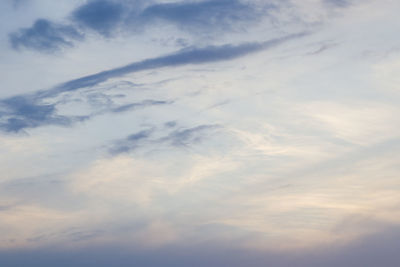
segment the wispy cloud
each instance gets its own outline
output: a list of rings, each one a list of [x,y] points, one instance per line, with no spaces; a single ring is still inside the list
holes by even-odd
[[[33,94],[21,95],[4,99],[0,99],[0,104],[4,110],[0,114],[0,128],[6,131],[13,132],[17,132],[26,128],[33,128],[46,125],[70,125],[74,122],[78,121],[82,121],[89,118],[87,115],[71,117],[61,116],[57,114],[56,104],[50,104],[44,103],[44,100],[54,97],[66,92],[73,92],[80,89],[95,86],[110,79],[141,71],[169,67],[175,67],[193,64],[201,64],[232,60],[254,53],[269,49],[282,44],[288,41],[304,37],[308,33],[297,33],[263,42],[247,43],[236,45],[229,44],[220,46],[210,46],[203,48],[198,48],[184,49],[173,54],[132,63],[128,65],[87,76],[69,81],[51,89],[39,91]],[[112,107],[110,111],[117,113],[142,107],[149,106],[169,104],[174,102],[161,100],[146,100],[140,103],[131,103],[117,107]]]
[[[144,100],[144,101],[137,103],[133,103],[122,105],[112,109],[111,111],[115,113],[125,112],[130,110],[134,110],[140,108],[151,106],[156,106],[161,105],[172,104],[173,102],[174,101],[169,101],[151,100]]]
[[[146,142],[154,131],[154,129],[146,129],[148,130],[143,130],[130,135],[124,139],[115,141],[111,148],[109,149],[109,153],[113,155],[117,155],[122,153],[126,153],[134,150],[139,147],[145,142]]]
[[[77,8],[72,14],[72,19],[81,26],[86,27],[95,31],[105,36],[110,36],[121,21],[124,10],[123,5],[117,2],[103,0],[97,1],[91,1]]]
[[[108,38],[118,35],[122,32],[133,34],[160,24],[169,23],[192,34],[217,32],[221,35],[234,29],[239,25],[251,23],[266,15],[266,9],[275,8],[272,4],[267,5],[261,13],[251,2],[242,2],[238,0],[201,1],[197,2],[185,1],[169,3],[149,3],[145,5],[139,1],[129,3],[125,1],[91,0],[73,10],[70,15],[66,18],[73,26],[50,21],[43,18],[39,19],[29,28],[24,28],[10,34],[10,42],[15,49],[22,47],[43,52],[53,52],[65,47],[72,47],[75,41],[83,41],[83,34],[77,31],[76,27],[84,32],[88,30],[96,32],[103,36]]]
[[[167,22],[172,23],[182,29],[192,31],[207,32],[219,30],[229,30],[239,24],[244,22],[248,23],[256,20],[267,13],[258,13],[254,6],[253,6],[248,3],[244,3],[237,0],[219,0],[215,1],[187,2],[178,2],[157,4],[147,7],[138,17],[129,18],[135,23],[141,23],[145,24],[157,22],[158,21],[163,23]],[[274,7],[272,4],[270,8]]]
[[[247,43],[236,45],[229,44],[220,46],[208,46],[204,48],[194,48],[184,49],[173,54],[145,60],[133,63],[125,66],[104,71],[67,82],[51,90],[40,92],[43,96],[56,94],[63,92],[76,90],[85,87],[93,86],[112,78],[122,76],[127,74],[141,71],[166,67],[175,67],[192,64],[203,64],[231,60],[275,47],[286,42],[306,36],[309,33],[303,32],[301,33],[291,34],[289,35],[263,42],[259,42]]]
[[[7,132],[18,132],[26,129],[52,125],[61,126],[71,126],[78,122],[82,122],[91,118],[107,113],[119,113],[131,111],[152,106],[170,105],[174,101],[154,100],[145,100],[141,102],[132,103],[121,105],[117,105],[113,103],[95,103],[95,107],[99,110],[87,115],[83,114],[74,116],[60,115],[57,108],[58,104],[67,104],[74,100],[67,100],[60,102],[50,103],[44,103],[45,98],[41,98],[29,96],[17,96],[1,100],[0,101],[0,130]],[[89,103],[91,95],[87,96]]]
[[[171,132],[168,136],[164,137],[159,140],[160,142],[164,142],[168,144],[176,147],[189,146],[193,144],[196,144],[204,140],[208,134],[212,131],[219,129],[222,126],[218,125],[202,125],[191,128],[175,130],[176,131]]]
[[[326,4],[331,5],[338,7],[346,7],[350,5],[351,4],[351,0],[323,0]]]
[[[73,26],[58,24],[52,22],[44,19],[39,19],[29,28],[25,28],[21,29],[17,32],[11,33],[9,36],[11,44],[14,49],[26,48],[40,51],[41,52],[52,53],[58,51],[63,48],[68,47],[72,47],[75,40],[83,40],[83,35],[76,30]]]
[[[40,126],[53,125],[57,125],[68,126],[77,121],[82,121],[88,118],[85,116],[70,116],[72,117],[57,115],[56,106],[55,104],[39,104],[36,100],[29,97],[21,96],[17,96],[9,98],[0,101],[0,106],[1,110],[0,115],[0,129],[9,132],[18,132],[27,128],[35,128]]]
[[[173,147],[177,148],[182,147],[189,147],[200,143],[209,137],[215,131],[223,127],[219,125],[201,125],[190,128],[186,128],[173,130],[166,134],[165,129],[157,131],[161,133],[162,137],[151,138],[152,136],[157,130],[156,128],[142,130],[130,135],[126,138],[114,141],[109,150],[109,153],[113,155],[118,155],[122,153],[129,153],[145,145],[150,149],[158,148],[161,145],[165,145],[168,147]],[[168,124],[170,128],[177,125]]]

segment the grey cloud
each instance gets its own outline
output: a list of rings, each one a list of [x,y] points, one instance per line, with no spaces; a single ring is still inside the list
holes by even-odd
[[[43,103],[44,98],[36,98],[28,96],[17,96],[1,100],[0,101],[0,130],[7,132],[18,132],[26,129],[52,125],[63,126],[71,126],[75,123],[90,119],[95,116],[110,112],[115,113],[125,112],[148,107],[172,104],[174,101],[149,100],[145,100],[141,102],[127,104],[115,107],[115,104],[108,98],[102,102],[98,101],[93,102],[93,93],[87,96],[88,102],[93,105],[101,107],[101,111],[89,115],[75,116],[67,116],[59,115],[57,111],[57,104],[64,104],[75,100],[64,100],[60,102],[52,104],[47,104]]]
[[[17,132],[27,128],[33,128],[46,125],[61,125],[65,126],[70,125],[74,122],[86,119],[86,117],[72,116],[70,117],[57,115],[56,106],[53,104],[43,104],[36,100],[29,97],[21,96],[17,96],[1,100],[0,101],[0,129],[9,132]]]
[[[29,28],[25,28],[21,29],[17,32],[11,33],[9,36],[10,42],[13,48],[16,49],[25,48],[35,50],[42,52],[51,53],[55,52],[65,47],[72,47],[74,40],[83,40],[83,35],[78,32],[74,27],[66,25],[57,24],[44,19],[39,19]]]
[[[78,242],[93,239],[102,235],[106,232],[100,229],[96,230],[92,230],[79,227],[72,227],[66,229],[59,232],[46,231],[42,231],[38,233],[32,237],[25,239],[30,243],[35,243],[37,244],[41,242],[45,242],[57,238],[61,238],[68,241],[73,242]]]
[[[11,0],[12,3],[15,8],[18,8],[19,7],[26,2],[30,0]]]
[[[7,211],[12,209],[16,207],[18,205],[0,205],[0,212],[5,211]]]
[[[254,22],[268,13],[268,9],[276,7],[272,5],[266,5],[261,12],[249,2],[242,2],[238,0],[188,1],[152,4],[147,1],[147,6],[142,3],[146,1],[124,1],[92,0],[76,8],[68,17],[70,23],[84,31],[88,29],[96,32],[106,37],[111,37],[121,32],[137,33],[148,27],[156,27],[158,22],[175,24],[179,28],[196,34],[200,32],[209,33],[217,31],[221,34],[245,23]],[[23,28],[16,32],[10,34],[10,41],[15,50],[22,47],[42,52],[54,52],[66,47],[72,47],[75,41],[83,41],[83,34],[79,33],[75,27],[54,22],[41,18],[36,21],[30,28]]]
[[[18,209],[19,207],[27,205],[36,205],[53,209],[66,210],[71,210],[80,209],[82,205],[82,198],[73,193],[68,190],[68,181],[64,180],[62,173],[54,173],[50,174],[47,174],[14,179],[7,181],[0,182],[0,195],[6,199],[16,199],[15,203],[5,203],[10,204],[9,207]],[[0,218],[1,216],[1,206],[0,208]],[[7,207],[8,205],[3,205],[3,207]]]
[[[122,19],[124,8],[122,4],[116,2],[103,0],[97,1],[91,1],[77,8],[72,14],[72,19],[79,24],[83,26],[91,29],[101,34],[107,36],[111,36],[112,32],[118,25]]]
[[[191,31],[205,31],[209,32],[221,29],[230,29],[235,25],[244,22],[249,22],[254,21],[259,18],[261,14],[265,15],[265,13],[260,13],[256,11],[255,7],[247,3],[243,3],[237,0],[215,0],[213,1],[207,1],[193,2],[189,1],[185,2],[179,2],[155,4],[146,8],[134,21],[135,22],[141,21],[146,24],[158,21],[169,22],[174,24],[183,29]]]
[[[130,135],[124,139],[116,141],[113,145],[109,150],[110,155],[111,154],[116,155],[123,153],[127,153],[134,150],[144,143],[144,142],[148,140],[151,135],[154,131],[154,129],[146,129],[148,130],[143,130],[136,133]]]
[[[313,49],[315,50],[306,54],[307,55],[311,55],[309,56],[321,54],[322,53],[329,49],[333,48],[334,47],[338,46],[338,44],[336,43],[323,43],[325,44],[321,44],[317,49]]]
[[[108,152],[113,155],[118,155],[124,153],[128,153],[133,151],[139,148],[144,144],[151,145],[157,147],[163,144],[174,147],[183,147],[193,145],[201,142],[205,139],[214,131],[222,127],[218,125],[201,125],[194,127],[175,130],[164,136],[165,137],[151,139],[151,137],[156,130],[155,128],[151,129],[143,130],[133,134],[123,139],[117,140],[114,142]],[[176,123],[170,124],[172,122],[168,122],[169,126],[167,127],[171,128],[176,127]]]
[[[272,5],[267,5],[262,12],[258,11],[257,7],[249,2],[244,2],[237,0],[187,1],[179,1],[167,3],[152,3],[148,1],[145,5],[142,1],[135,1],[131,2],[123,1],[93,0],[77,8],[71,15],[72,20],[82,26],[92,29],[105,36],[110,36],[119,31],[124,30],[131,32],[154,26],[154,23],[160,22],[173,24],[180,28],[192,32],[214,32],[218,30],[229,30],[239,24],[256,21],[259,18],[267,13],[267,9],[276,8]]]
[[[184,49],[170,55],[149,59],[133,63],[125,66],[104,71],[67,82],[53,89],[40,92],[41,96],[48,96],[58,94],[63,92],[76,90],[80,88],[93,86],[112,78],[122,76],[127,74],[141,71],[166,67],[174,67],[192,64],[200,64],[231,60],[274,47],[291,40],[303,37],[308,33],[301,33],[293,34],[263,42],[246,43],[238,45],[233,45],[229,44],[220,46],[210,46],[203,48],[196,48]]]
[[[105,231],[97,230],[95,231],[74,231],[69,233],[68,236],[69,239],[74,242],[79,241],[89,240],[102,235],[104,232]]]
[[[323,0],[324,2],[325,3],[332,6],[341,7],[346,7],[350,5],[351,4],[350,0]]]
[[[206,138],[210,132],[220,128],[222,127],[218,125],[201,125],[192,128],[176,130],[171,133],[167,136],[158,140],[161,142],[169,144],[176,147],[185,146],[198,143],[202,141]]]
[[[62,125],[67,126],[77,121],[82,121],[90,118],[87,116],[78,116],[72,117],[57,115],[57,104],[45,104],[45,100],[51,97],[56,97],[62,93],[75,91],[87,87],[92,87],[113,78],[136,72],[166,67],[175,67],[193,64],[201,64],[232,60],[241,57],[277,46],[285,42],[305,36],[308,33],[299,33],[293,34],[263,42],[246,43],[238,45],[209,46],[204,48],[194,48],[181,50],[176,53],[168,55],[136,62],[125,66],[101,72],[73,80],[67,82],[51,89],[39,91],[33,94],[21,95],[5,99],[0,99],[0,129],[10,132],[17,132],[26,128],[33,128],[45,125]],[[174,102],[168,101],[149,100],[139,103],[133,103],[111,109],[111,111],[116,113],[134,109],[140,107],[169,104]]]
[[[170,121],[168,123],[167,121],[164,125],[166,126],[164,127],[173,128],[177,125],[176,121]]]
[[[144,249],[137,246],[129,246],[117,244],[105,246],[86,246],[75,250],[52,246],[28,250],[19,249],[0,251],[0,265],[9,267],[26,266],[50,267],[54,266],[65,267],[116,266],[120,267],[141,266],[155,267],[160,266],[181,267],[185,266],[201,267],[208,266],[212,267],[223,266],[241,267],[245,266],[254,267],[263,267],[267,266],[278,267],[294,266],[299,267],[375,267],[379,266],[392,267],[398,267],[400,263],[400,256],[398,252],[400,245],[400,232],[398,227],[392,227],[386,231],[354,241],[350,244],[338,245],[323,245],[309,249],[301,249],[285,251],[265,251],[240,249],[240,244],[223,242],[210,244],[206,242],[194,245],[189,242],[164,246],[153,249]],[[92,234],[101,234],[101,232],[77,232],[78,239],[81,235],[85,237]]]
[[[171,104],[174,102],[172,101],[149,100],[145,100],[141,102],[128,104],[117,107],[112,109],[111,111],[115,113],[125,112],[130,110],[134,110],[140,108],[151,106],[155,106],[162,105]]]

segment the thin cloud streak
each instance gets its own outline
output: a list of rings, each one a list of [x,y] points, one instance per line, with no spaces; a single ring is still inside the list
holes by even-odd
[[[264,42],[247,43],[236,45],[209,46],[204,48],[185,49],[173,54],[145,60],[137,62],[121,67],[101,72],[73,80],[67,82],[49,90],[45,90],[30,94],[16,96],[0,100],[0,106],[3,110],[0,114],[0,129],[9,132],[17,132],[26,128],[33,128],[45,125],[58,125],[69,126],[74,122],[89,119],[89,117],[85,116],[66,117],[57,115],[56,104],[43,104],[44,100],[51,97],[55,97],[64,92],[72,92],[87,87],[92,87],[97,85],[110,79],[141,71],[169,67],[177,67],[187,65],[194,65],[218,62],[232,60],[269,49],[294,39],[301,38],[309,34],[304,32],[289,35]],[[172,102],[150,100],[139,104],[135,103],[111,109],[115,113],[134,109],[138,107],[153,105],[167,104]]]
[[[73,80],[65,83],[53,89],[37,93],[39,97],[44,97],[53,96],[63,92],[72,91],[85,87],[94,86],[109,79],[140,71],[168,67],[175,67],[187,65],[193,65],[209,63],[232,60],[251,54],[272,48],[291,40],[303,37],[310,33],[305,32],[293,34],[263,42],[248,43],[237,45],[208,46],[208,47],[197,49],[185,49],[174,54],[136,62],[125,66],[101,72]]]
[[[151,147],[151,145],[157,147],[162,144],[166,145],[170,147],[187,147],[201,142],[209,136],[213,132],[223,127],[219,125],[200,125],[194,127],[174,130],[166,135],[160,138],[150,139],[152,135],[157,129],[150,129],[142,130],[138,132],[132,134],[125,138],[120,140],[116,140],[108,151],[112,155],[118,155],[124,153],[128,153],[133,151],[140,147],[146,145]]]

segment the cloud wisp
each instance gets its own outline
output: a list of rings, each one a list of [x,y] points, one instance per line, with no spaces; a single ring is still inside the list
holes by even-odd
[[[82,121],[89,118],[86,116],[66,116],[58,115],[57,113],[55,104],[43,104],[32,98],[24,96],[17,96],[9,98],[0,101],[0,129],[7,132],[18,132],[27,128],[34,128],[42,126],[51,125],[70,126],[73,122]]]
[[[185,1],[169,3],[150,3],[145,4],[140,1],[135,1],[131,3],[124,1],[92,0],[74,9],[66,18],[71,25],[66,25],[40,18],[30,28],[24,28],[10,34],[10,42],[14,49],[24,48],[47,53],[51,53],[67,47],[72,47],[75,41],[82,41],[85,34],[89,31],[97,33],[101,36],[111,38],[122,32],[133,34],[140,32],[148,28],[157,27],[161,24],[171,24],[191,34],[218,32],[219,35],[230,32],[238,25],[253,23],[266,14],[265,9],[263,13],[258,11],[256,6],[236,0],[201,1],[197,2]],[[267,5],[268,10],[276,7],[272,5]]]
[[[150,106],[157,106],[162,105],[173,104],[173,101],[153,100],[144,100],[144,101],[136,103],[133,103],[122,105],[112,109],[111,111],[114,113],[118,113],[139,109],[137,108],[142,108]]]
[[[77,8],[72,14],[72,20],[82,27],[86,27],[97,32],[102,35],[106,36],[110,36],[121,21],[124,11],[123,5],[119,3],[102,0],[98,1],[92,1]]]
[[[184,49],[173,54],[145,60],[133,63],[125,66],[104,71],[67,82],[53,89],[42,92],[38,94],[44,96],[56,95],[62,92],[73,91],[85,87],[94,86],[109,79],[140,71],[168,67],[177,67],[187,65],[192,65],[210,63],[232,60],[251,54],[255,53],[275,47],[288,41],[304,37],[309,33],[306,32],[293,34],[263,42],[259,42],[247,43],[236,45],[229,44],[220,46],[209,46],[202,48]]]
[[[351,4],[351,0],[324,0],[324,4],[325,3],[332,6],[339,7],[343,7],[341,8],[347,7]]]
[[[71,47],[74,45],[74,41],[81,40],[85,37],[72,26],[68,25],[57,24],[45,19],[39,19],[35,21],[32,27],[20,29],[18,32],[11,33],[9,36],[10,42],[13,48],[16,49],[27,48],[40,51],[41,52],[52,53],[61,50],[62,48]]]
[[[113,145],[108,149],[109,153],[113,155],[117,155],[130,152],[136,149],[141,146],[145,141],[146,143],[154,131],[154,129],[146,129],[148,130],[143,130],[132,134],[125,138],[124,139],[115,141]]]
[[[177,129],[172,131],[166,135],[162,137],[156,138],[151,138],[157,129],[153,128],[144,130],[134,133],[123,139],[117,140],[112,144],[108,151],[112,155],[118,155],[124,153],[128,153],[133,151],[145,145],[153,145],[157,147],[161,145],[165,145],[169,147],[173,147],[177,148],[182,147],[189,147],[193,145],[197,144],[201,142],[211,134],[222,127],[221,125],[209,125],[205,124],[189,128]]]
[[[254,7],[247,3],[243,3],[237,0],[220,0],[216,1],[190,2],[179,2],[155,4],[146,8],[139,16],[134,16],[130,19],[133,21],[133,25],[138,24],[142,24],[146,25],[159,21],[164,23],[167,22],[174,24],[180,29],[200,32],[222,30],[229,30],[235,25],[245,22],[251,22],[256,20],[261,16]],[[272,4],[269,8],[273,8]]]
[[[169,67],[177,67],[187,65],[193,65],[210,63],[233,60],[251,54],[263,51],[275,47],[291,40],[301,38],[308,34],[303,32],[282,37],[263,42],[246,43],[238,45],[229,44],[220,46],[210,46],[203,48],[184,49],[173,54],[168,55],[136,62],[122,67],[116,68],[80,78],[72,80],[50,89],[36,92],[32,94],[22,95],[4,99],[0,99],[0,106],[2,110],[0,114],[0,129],[10,132],[16,132],[29,128],[33,128],[46,125],[62,125],[67,126],[77,121],[81,121],[90,118],[86,116],[65,117],[57,114],[56,104],[45,104],[44,100],[55,97],[63,93],[69,92],[73,92],[80,89],[95,86],[110,79],[141,71]],[[167,104],[171,104],[171,101],[148,100],[141,103],[134,103],[112,108],[110,111],[116,113],[146,106]]]

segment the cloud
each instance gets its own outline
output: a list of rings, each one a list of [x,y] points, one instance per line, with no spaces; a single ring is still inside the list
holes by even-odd
[[[124,139],[116,141],[113,145],[109,150],[109,154],[116,155],[129,152],[134,150],[148,140],[148,139],[154,131],[153,129],[146,129],[148,130],[143,130],[130,135]]]
[[[61,249],[56,246],[45,248],[18,250],[11,250],[0,252],[0,265],[9,267],[20,266],[39,266],[43,267],[58,266],[62,267],[73,266],[79,267],[84,266],[118,266],[122,267],[135,266],[173,266],[177,267],[184,266],[241,266],[263,267],[267,266],[282,267],[286,266],[309,267],[334,267],[338,266],[349,267],[374,267],[378,266],[397,267],[400,261],[398,250],[400,243],[400,234],[398,228],[392,228],[349,244],[337,246],[322,246],[314,250],[282,251],[268,251],[237,249],[234,244],[223,243],[211,244],[190,244],[168,245],[155,249],[148,249],[118,245],[93,245],[77,249]]]
[[[147,7],[143,8],[141,1],[136,1],[130,3],[119,1],[96,0],[98,1],[91,1],[79,7],[72,13],[71,17],[73,21],[83,26],[93,30],[105,36],[109,37],[120,30],[129,31],[142,29],[156,25],[158,22],[175,24],[178,28],[192,32],[213,32],[223,30],[230,30],[236,26],[244,23],[253,22],[260,18],[266,12],[258,12],[256,6],[248,2],[246,3],[237,0],[195,1],[183,1],[168,3],[147,3]],[[268,8],[274,8],[274,5],[268,5]]]
[[[27,1],[29,0],[11,0],[12,3],[15,8],[18,8],[19,7]]]
[[[27,96],[22,95],[0,100],[0,130],[8,132],[18,132],[28,128],[34,128],[42,126],[54,125],[63,126],[70,126],[77,122],[86,120],[93,117],[106,113],[121,113],[147,107],[172,104],[174,101],[149,100],[145,100],[140,102],[127,104],[114,107],[116,105],[110,101],[103,103],[97,102],[93,103],[92,96],[94,95],[90,94],[86,96],[89,103],[95,105],[95,108],[100,108],[100,111],[88,115],[72,116],[58,115],[57,105],[62,104],[67,104],[75,100],[65,100],[51,104],[47,104],[43,103],[46,98]]]
[[[265,5],[262,12],[253,4],[236,0],[196,1],[185,1],[169,3],[160,3],[152,4],[147,1],[147,7],[140,1],[129,2],[123,1],[91,0],[73,10],[67,18],[71,25],[53,22],[43,18],[39,19],[29,28],[23,28],[16,32],[10,34],[10,42],[15,49],[23,47],[41,52],[54,52],[61,49],[74,46],[74,42],[83,40],[84,35],[77,31],[75,26],[84,32],[88,29],[94,31],[107,38],[115,36],[122,32],[129,33],[135,33],[148,27],[158,27],[160,23],[169,23],[192,34],[217,32],[221,34],[239,28],[236,26],[254,22],[266,15],[266,11],[276,7],[271,4]]]
[[[143,101],[138,103],[134,103],[123,105],[120,106],[112,109],[112,112],[116,113],[125,112],[130,110],[134,110],[138,108],[141,108],[151,106],[162,105],[171,104],[174,102],[170,101],[151,100],[145,100]]]
[[[58,51],[63,48],[68,47],[72,47],[74,40],[83,40],[83,35],[78,32],[74,27],[66,25],[57,24],[52,22],[45,19],[37,19],[31,28],[23,28],[16,32],[10,34],[9,39],[12,46],[15,49],[25,48],[47,53],[52,53]]]
[[[2,110],[0,113],[0,129],[7,132],[18,132],[26,128],[33,128],[46,125],[61,125],[65,126],[70,125],[74,122],[86,119],[86,117],[77,117],[79,116],[70,117],[57,115],[55,104],[40,104],[37,100],[22,96],[16,96],[6,99],[0,100],[0,107]]]
[[[0,212],[9,210],[14,208],[16,206],[14,205],[0,205]]]
[[[218,129],[222,127],[218,125],[201,125],[196,127],[180,130],[176,130],[171,133],[166,137],[160,139],[161,142],[164,142],[176,147],[187,146],[189,145],[198,143],[202,141],[206,137],[209,132]]]
[[[201,64],[232,60],[254,53],[262,51],[276,46],[288,41],[305,36],[308,33],[297,33],[263,42],[246,43],[237,45],[230,44],[219,46],[208,46],[204,48],[194,48],[181,50],[176,53],[168,55],[132,63],[128,65],[101,72],[69,81],[53,88],[46,90],[38,91],[32,94],[21,95],[5,99],[0,99],[0,106],[3,110],[0,114],[0,129],[10,132],[17,132],[26,128],[33,128],[45,125],[70,125],[74,122],[84,120],[90,118],[87,116],[76,116],[70,117],[57,115],[56,104],[43,104],[46,99],[60,95],[62,93],[75,91],[87,87],[93,87],[112,78],[119,77],[130,73],[166,67],[175,67],[193,64]],[[174,102],[168,101],[146,100],[139,103],[133,103],[113,108],[109,111],[116,113],[135,109],[140,107],[169,104]]]
[[[255,21],[260,15],[253,6],[248,3],[242,3],[236,0],[218,0],[214,1],[186,2],[163,3],[157,4],[148,7],[136,18],[146,23],[151,23],[156,21],[169,22],[178,26],[179,28],[192,31],[205,31],[209,32],[224,29],[229,29],[233,27],[233,25],[245,22]]]
[[[82,26],[86,27],[95,31],[105,36],[110,36],[115,28],[121,21],[124,9],[123,5],[119,3],[103,0],[98,1],[91,1],[77,8],[72,14],[72,19],[76,22]]]
[[[341,7],[346,7],[350,5],[350,0],[323,0],[324,2],[325,3],[332,6]]]
[[[218,125],[201,125],[195,127],[175,130],[163,137],[154,139],[150,139],[151,135],[155,132],[155,129],[142,130],[127,137],[123,139],[115,141],[111,148],[109,149],[109,153],[113,155],[118,155],[123,153],[127,153],[133,151],[138,148],[144,144],[152,144],[157,147],[161,144],[166,144],[173,147],[180,147],[193,145],[201,142],[212,132],[222,127]]]
[[[166,122],[164,125],[165,127],[170,128],[174,128],[177,124],[177,122],[175,121],[168,121],[170,122]]]
[[[174,67],[192,64],[201,64],[232,60],[238,58],[254,53],[269,49],[294,39],[303,37],[308,34],[304,32],[289,35],[263,42],[243,43],[244,44],[234,45],[230,44],[219,46],[208,46],[204,48],[193,48],[180,50],[176,53],[168,55],[132,63],[125,66],[104,71],[67,82],[51,90],[41,92],[42,95],[52,95],[64,92],[76,90],[80,88],[94,86],[109,79],[140,71],[168,67]]]

